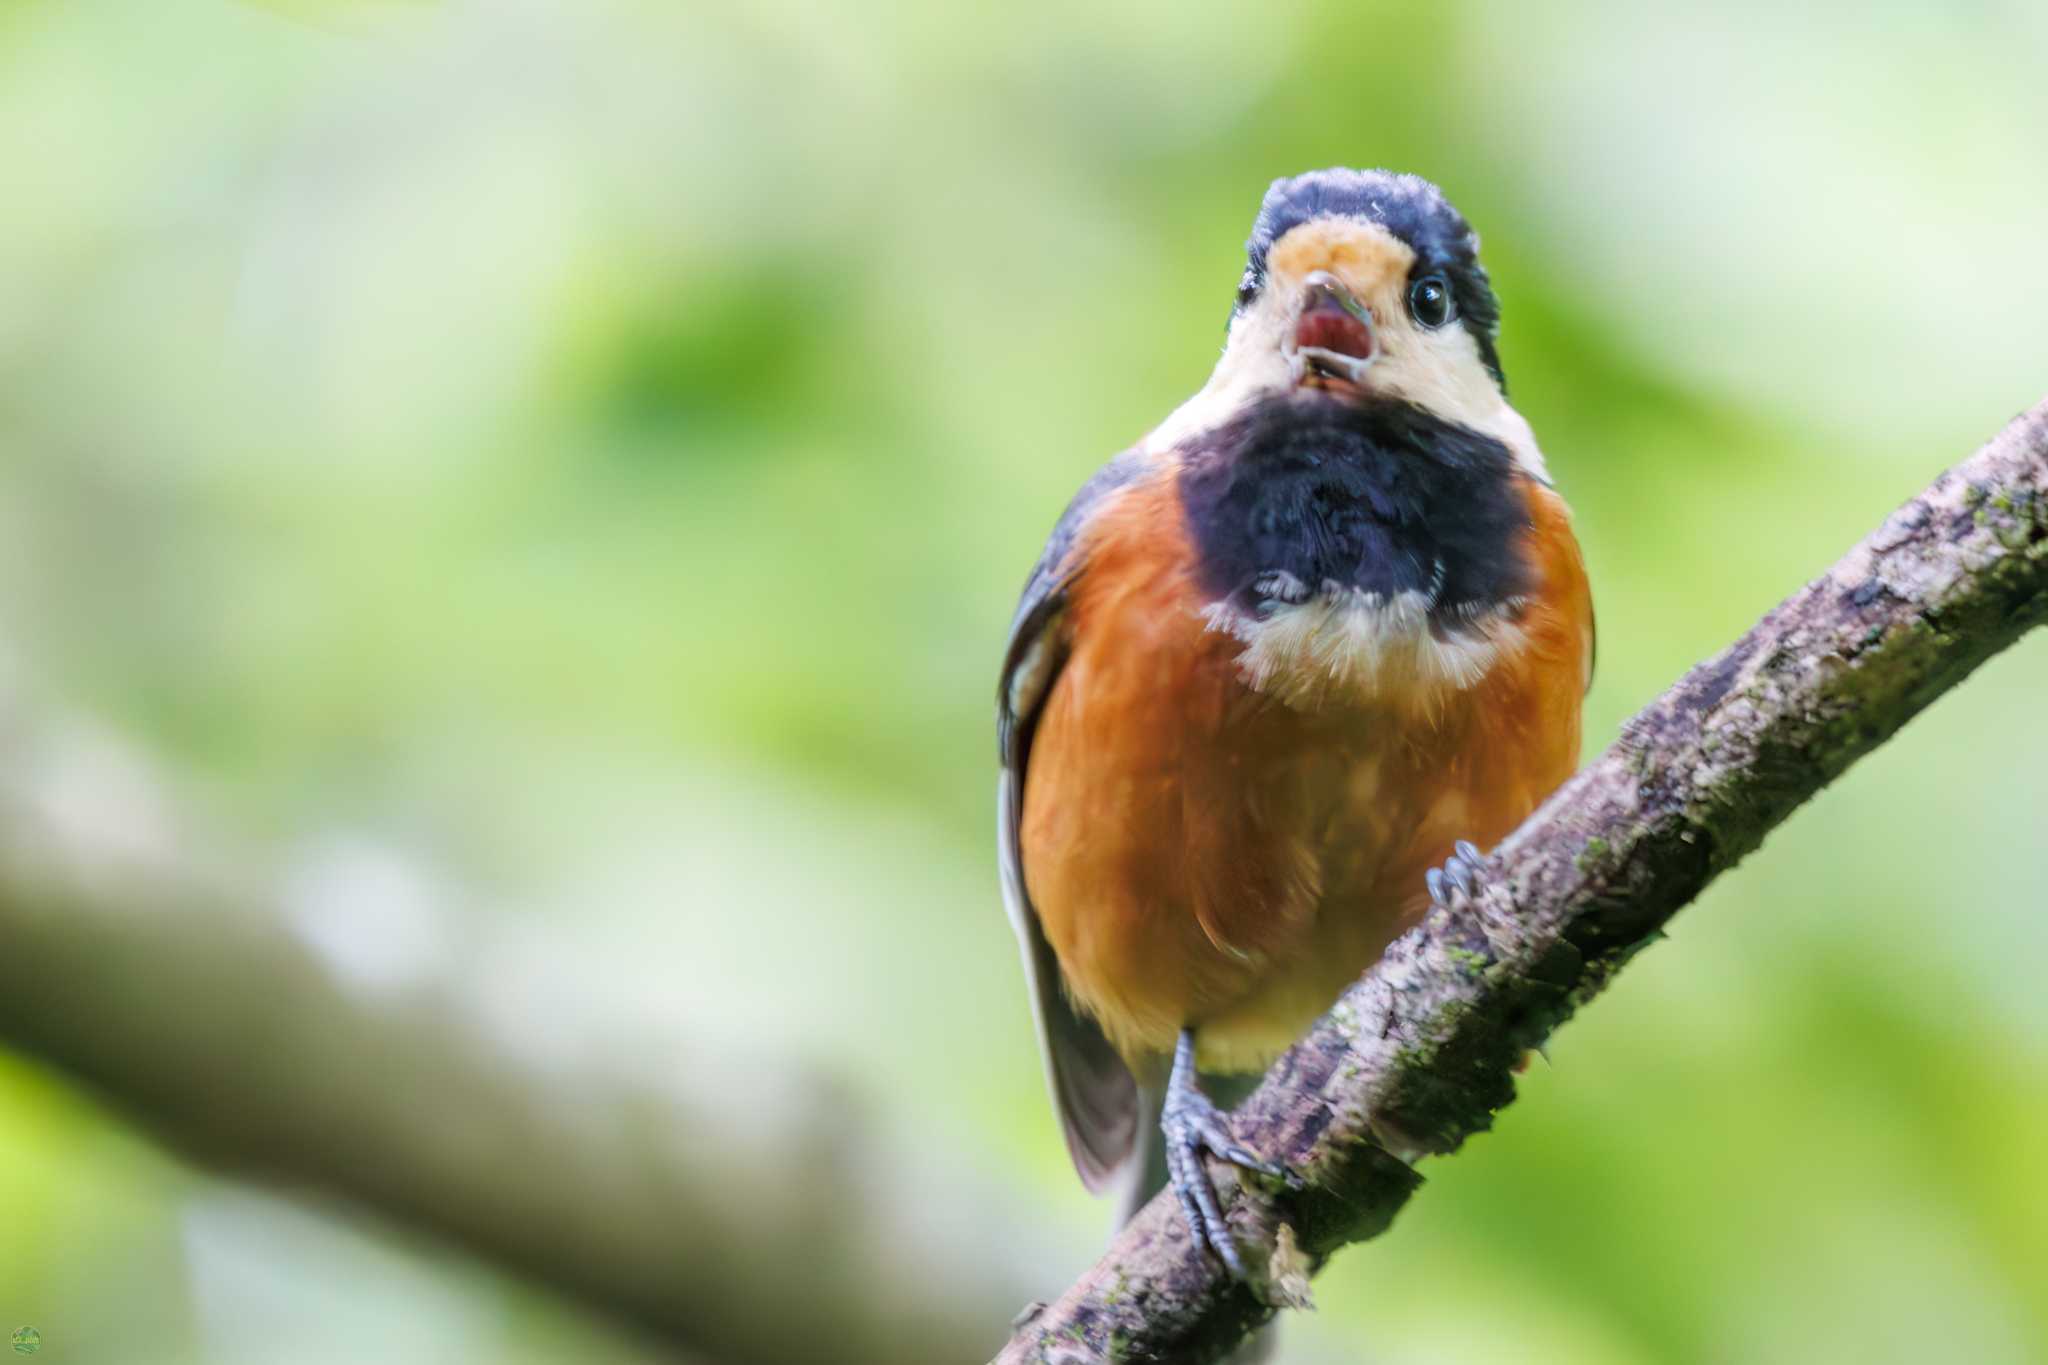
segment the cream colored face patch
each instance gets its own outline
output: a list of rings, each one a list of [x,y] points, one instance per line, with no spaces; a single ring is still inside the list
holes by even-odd
[[[1332,217],[1311,220],[1288,231],[1270,250],[1267,261],[1268,281],[1291,281],[1296,287],[1316,270],[1327,270],[1341,278],[1360,299],[1374,305],[1376,321],[1384,322],[1384,298],[1389,289],[1402,290],[1416,259],[1412,249],[1379,226],[1353,219]]]

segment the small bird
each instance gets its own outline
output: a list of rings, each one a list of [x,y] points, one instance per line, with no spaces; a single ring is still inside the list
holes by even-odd
[[[1472,229],[1436,186],[1413,175],[1333,168],[1275,181],[1258,209],[1221,359],[1202,389],[1084,485],[1052,532],[1014,616],[998,689],[1000,863],[1005,900],[1020,939],[1052,1096],[1080,1179],[1094,1192],[1125,1176],[1128,1213],[1170,1180],[1194,1234],[1243,1279],[1205,1162],[1208,1156],[1283,1179],[1291,1174],[1241,1147],[1200,1078],[1260,1072],[1436,900],[1458,906],[1489,847],[1525,818],[1575,767],[1595,644],[1589,585],[1571,522],[1526,421],[1509,405],[1496,345],[1499,311]]]

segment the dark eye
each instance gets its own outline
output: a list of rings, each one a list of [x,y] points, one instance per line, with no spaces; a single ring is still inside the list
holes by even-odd
[[[1419,278],[1412,283],[1409,291],[1408,304],[1412,315],[1423,327],[1433,329],[1445,326],[1455,315],[1455,307],[1448,283],[1442,275],[1430,274]]]

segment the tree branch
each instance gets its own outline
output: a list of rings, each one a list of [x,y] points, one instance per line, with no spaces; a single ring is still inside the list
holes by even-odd
[[[1420,1182],[1409,1161],[1454,1150],[1513,1098],[1512,1069],[1718,875],[1735,864],[1798,806],[1988,658],[2048,617],[2048,402],[2043,402],[1903,507],[1841,561],[1638,714],[1606,752],[1572,779],[1492,854],[1484,887],[1454,914],[1437,911],[1399,941],[1275,1067],[1234,1118],[1241,1141],[1306,1173],[1309,1187],[1295,1195],[1239,1195],[1228,1214],[1242,1246],[1272,1246],[1283,1224],[1311,1270],[1341,1246],[1378,1235]],[[1248,1287],[1226,1284],[1212,1258],[1191,1246],[1172,1196],[1162,1193],[1116,1239],[1105,1255],[1056,1302],[1019,1327],[998,1362],[1215,1361],[1273,1311]],[[1265,1289],[1284,1300],[1293,1275]]]
[[[23,715],[0,688],[0,943],[6,946],[0,1036],[75,1076],[179,1149],[213,1166],[335,1195],[509,1265],[693,1355],[737,1365],[979,1358],[1024,1297],[1031,1239],[990,1237],[987,1220],[1027,1218],[923,1147],[894,1143],[844,1088],[787,1061],[684,1045],[654,1022],[625,1018],[586,980],[558,971],[541,988],[471,925],[420,933],[384,876],[341,876],[324,923],[302,903],[306,887],[223,874],[116,744]]]

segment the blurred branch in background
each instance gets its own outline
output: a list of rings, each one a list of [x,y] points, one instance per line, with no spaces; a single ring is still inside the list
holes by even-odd
[[[1230,1211],[1241,1245],[1275,1247],[1283,1225],[1303,1257],[1275,1257],[1263,1297],[1277,1304],[1306,1296],[1306,1274],[1341,1246],[1381,1233],[1420,1181],[1407,1162],[1454,1150],[1514,1097],[1513,1068],[1716,877],[1754,849],[1793,810],[1987,659],[2048,618],[2048,402],[2040,404],[1902,508],[1847,556],[1636,716],[1616,742],[1494,851],[1487,879],[1457,913],[1438,910],[1390,949],[1237,1111],[1236,1133],[1247,1146],[1305,1172],[1309,1187],[1278,1205],[1239,1198]],[[998,1362],[1215,1361],[1272,1312],[1252,1287],[1228,1283],[1211,1257],[1188,1238],[1176,1200],[1163,1191],[1119,1236],[1104,1257],[1058,1301],[1021,1326]]]
[[[0,693],[0,938],[7,946],[0,1035],[96,1089],[175,1146],[218,1168],[345,1197],[401,1223],[440,1234],[585,1300],[710,1362],[965,1360],[985,1353],[1028,1292],[1021,1269],[990,1230],[1023,1221],[1011,1198],[953,1176],[926,1150],[899,1150],[878,1134],[847,1090],[787,1059],[686,1053],[593,999],[585,1013],[506,1000],[479,945],[460,946],[407,908],[406,872],[388,857],[339,854],[270,884],[223,868],[168,810],[152,779],[102,736],[50,725]]]

